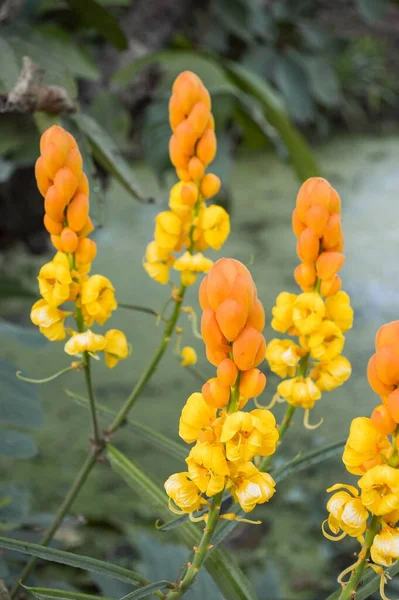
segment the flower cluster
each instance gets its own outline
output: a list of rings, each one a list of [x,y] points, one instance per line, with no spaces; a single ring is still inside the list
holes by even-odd
[[[276,399],[282,398],[294,407],[302,407],[308,412],[320,398],[323,391],[330,391],[343,384],[351,374],[351,366],[348,360],[341,355],[345,341],[344,333],[353,326],[353,312],[348,294],[341,290],[341,280],[337,273],[344,263],[339,195],[325,179],[315,177],[307,180],[299,190],[293,215],[293,230],[298,239],[297,252],[302,262],[295,270],[295,280],[302,290],[301,295],[285,292],[280,293],[272,310],[273,318],[271,325],[275,331],[297,337],[297,342],[290,339],[274,339],[267,345],[266,358],[272,371],[285,380],[278,385]]]
[[[327,508],[330,514],[328,524],[333,534],[341,534],[336,538],[326,534],[330,539],[340,539],[346,535],[356,537],[362,544],[364,531],[373,524],[373,537],[369,549],[373,564],[385,567],[399,559],[399,526],[394,527],[399,523],[399,456],[397,447],[399,428],[399,321],[394,321],[381,327],[376,336],[376,352],[370,360],[368,370],[368,380],[374,391],[381,395],[383,403],[375,408],[370,418],[364,417],[355,418],[351,424],[349,435],[342,458],[347,470],[351,473],[360,476],[358,483],[360,494],[356,487],[337,484],[326,491],[333,491],[339,488],[347,488],[350,493],[339,491],[328,500]]]
[[[182,411],[179,426],[179,435],[188,444],[194,444],[186,460],[188,471],[172,475],[165,483],[166,492],[175,505],[183,512],[192,513],[209,504],[207,499],[228,490],[246,513],[253,510],[257,504],[267,502],[275,492],[275,484],[271,476],[258,470],[253,461],[255,456],[269,456],[274,453],[279,436],[274,417],[267,409],[257,409],[247,412],[241,410],[250,398],[258,396],[265,388],[266,377],[256,368],[264,359],[266,343],[262,333],[265,323],[264,309],[257,296],[257,290],[249,272],[243,264],[236,260],[223,258],[216,262],[201,284],[199,294],[201,307],[203,311],[201,328],[208,359],[217,369],[217,376],[205,383],[201,393],[194,393],[188,399]],[[230,513],[223,518],[229,518]]]
[[[193,72],[185,71],[178,76],[174,83],[169,105],[170,124],[173,132],[169,146],[170,157],[179,180],[171,189],[169,201],[170,210],[159,213],[155,219],[155,239],[148,244],[145,255],[144,268],[152,279],[163,284],[168,283],[171,266],[181,274],[181,284],[186,286],[194,284],[198,273],[208,273],[213,263],[202,254],[208,247],[219,251],[230,233],[230,223],[228,213],[219,205],[206,206],[205,201],[216,195],[221,187],[220,179],[214,174],[205,172],[207,167],[215,158],[217,144],[214,129],[214,121],[211,111],[211,100],[208,92],[199,78]],[[177,259],[175,253],[184,251]]]
[[[128,357],[129,349],[125,335],[119,330],[111,329],[104,335],[94,334],[89,328],[96,322],[103,326],[117,306],[113,287],[110,281],[102,275],[89,275],[97,251],[95,242],[87,237],[94,229],[89,216],[89,187],[87,178],[83,170],[83,161],[76,142],[72,135],[61,127],[53,125],[43,133],[40,144],[41,154],[36,163],[35,172],[39,190],[44,197],[44,224],[57,251],[52,260],[41,267],[38,278],[39,290],[42,298],[33,305],[31,312],[31,321],[39,327],[42,334],[52,341],[64,340],[68,333],[70,337],[65,345],[65,352],[70,355],[79,355],[86,352],[94,353],[102,351],[105,355],[105,363],[112,368],[119,360]],[[65,319],[74,313],[78,331],[65,329]],[[66,311],[59,307],[70,300],[74,303],[74,311]]]

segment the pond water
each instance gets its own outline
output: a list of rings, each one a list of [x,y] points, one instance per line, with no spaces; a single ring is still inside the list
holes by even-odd
[[[312,415],[314,421],[324,416],[324,424],[315,433],[305,430],[298,414],[280,455],[289,460],[301,449],[307,449],[345,438],[351,417],[369,413],[379,399],[369,388],[365,375],[367,361],[373,350],[375,332],[382,323],[399,317],[398,246],[399,137],[343,136],[316,150],[323,172],[341,195],[347,259],[342,274],[345,290],[349,292],[356,312],[354,327],[348,334],[344,353],[353,364],[353,375],[345,387],[324,396]],[[236,258],[249,265],[268,315],[280,290],[297,291],[291,274],[297,263],[291,217],[299,184],[290,168],[268,153],[241,155],[235,165],[230,183],[232,232],[223,250],[224,255]],[[249,537],[261,556],[271,556],[278,569],[282,560],[291,573],[289,580],[296,591],[292,597],[309,599],[314,579],[323,575],[328,583],[336,567],[330,572],[333,543],[313,545],[315,540],[321,542],[320,521],[324,518],[325,488],[337,480],[349,480],[338,457],[309,473],[301,473],[290,482],[282,484],[271,505],[261,511],[268,525],[256,534],[243,529],[239,547]],[[83,376],[74,373],[40,388],[46,420],[36,436],[40,450],[36,459],[12,463],[12,479],[31,486],[36,510],[53,510],[64,495],[86,453],[88,413],[64,394],[64,387],[84,394]],[[159,310],[168,295],[169,289],[151,281],[141,267],[145,245],[153,236],[153,217],[163,206],[142,206],[133,200],[116,184],[107,193],[104,227],[95,234],[99,252],[93,270],[111,278],[120,302],[140,304]],[[109,325],[124,330],[134,350],[130,359],[109,372],[100,362],[93,367],[96,395],[100,402],[112,408],[119,407],[149,360],[162,334],[153,317],[119,308]],[[132,417],[176,439],[179,413],[188,395],[200,389],[200,384],[189,371],[181,368],[171,348],[133,410]],[[75,504],[74,511],[93,518],[110,517],[131,521],[153,514],[105,465],[99,465]],[[172,471],[185,469],[132,433],[122,431],[113,441],[161,483]],[[33,353],[12,344],[4,354],[33,377],[45,377],[68,364],[61,345],[50,345]],[[152,174],[143,165],[136,165],[135,170],[143,190],[167,203],[167,192],[158,188]],[[208,378],[214,370],[206,361],[201,341],[194,338],[187,320],[183,315],[184,343],[195,346],[200,357],[198,367]],[[12,315],[26,321],[27,303],[13,305]],[[267,402],[274,393],[277,380],[271,375],[264,396]],[[188,295],[186,303],[197,307],[195,285]],[[270,340],[273,333],[268,323],[265,336]]]

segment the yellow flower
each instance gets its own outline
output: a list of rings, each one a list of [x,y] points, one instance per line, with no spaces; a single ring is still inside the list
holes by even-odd
[[[182,283],[186,286],[191,285],[195,282],[197,273],[208,273],[213,265],[213,261],[205,257],[200,253],[193,255],[186,251],[174,264],[174,268],[178,271],[182,272]]]
[[[187,183],[183,181],[180,181],[171,188],[170,193],[169,202],[169,206],[173,212],[179,216],[183,221],[188,219],[191,215],[192,211],[192,205],[186,203],[183,198],[182,191],[184,187]]]
[[[83,283],[81,291],[81,297],[82,311],[87,325],[91,325],[96,320],[101,326],[108,320],[111,315],[112,311],[116,309],[117,305],[114,293],[114,288],[109,280],[105,277],[101,275],[92,275],[87,281]]]
[[[214,250],[219,250],[226,240],[230,232],[230,221],[228,213],[220,206],[216,205],[211,205],[204,210],[201,221],[201,227],[203,230],[203,237],[206,243]]]
[[[301,336],[300,341],[302,347],[311,353],[311,355],[314,359],[326,362],[330,361],[339,355],[344,347],[345,339],[339,327],[332,321],[328,320],[324,320],[317,329],[317,330],[310,334],[309,337]]]
[[[96,334],[94,334],[90,329],[82,333],[73,333],[72,337],[66,342],[64,349],[67,354],[72,355],[80,354],[86,351],[89,352],[103,351],[106,346],[106,340],[104,336]]]
[[[190,478],[197,486],[197,487],[209,497],[214,495],[224,489],[229,470],[226,459],[223,446],[220,444],[210,444],[201,442],[197,442],[197,444],[192,448],[186,461]]]
[[[105,363],[109,368],[113,368],[119,360],[127,358],[129,354],[129,346],[125,334],[121,331],[116,329],[112,329],[107,331],[105,335],[106,345],[104,350],[105,356]]]
[[[384,515],[399,509],[399,470],[385,464],[386,465],[378,465],[367,471],[359,481],[358,484],[362,491],[361,496],[363,505],[376,515]]]
[[[201,393],[192,393],[188,399],[182,411],[179,423],[179,436],[187,443],[191,443],[197,441],[198,439],[203,440],[203,434],[212,427],[212,424],[216,417],[216,409],[209,406],[205,401]]]
[[[358,417],[353,419],[350,427],[350,431],[343,455],[342,459],[346,467],[349,472],[357,475],[362,475],[369,469],[379,464],[383,463],[390,453],[391,445],[387,436],[379,432],[375,427],[371,419],[364,417]]]
[[[390,566],[399,559],[399,529],[392,528],[388,526],[384,526],[378,534],[374,538],[371,548],[371,557],[374,563],[384,566]]]
[[[147,245],[143,267],[151,278],[162,284],[167,284],[169,280],[169,272],[170,268],[173,264],[174,259],[169,250],[165,250],[159,247],[154,240]]]
[[[317,386],[321,391],[331,391],[340,386],[350,377],[352,370],[350,362],[344,356],[337,356],[331,361],[317,365],[311,372],[310,376],[314,379]]]
[[[181,242],[182,224],[180,217],[171,211],[163,211],[156,216],[155,221],[156,224],[155,229],[155,242],[159,248],[170,251],[178,250]]]
[[[191,513],[200,509],[203,502],[200,491],[196,485],[190,480],[187,473],[177,473],[170,476],[167,480],[164,485],[167,494],[181,510],[187,513]]]
[[[225,443],[226,455],[229,461],[249,461],[256,455],[267,456],[273,454],[279,437],[274,416],[270,411],[263,409],[256,409],[249,413],[240,411],[228,414],[222,427],[220,442]]]
[[[341,530],[350,536],[358,538],[365,532],[367,526],[368,512],[364,507],[359,496],[359,492],[354,486],[342,484],[336,484],[326,490],[329,492],[334,491],[340,489],[340,491],[332,495],[327,504],[327,509],[330,514],[328,518],[328,524],[330,529],[334,534],[338,534]],[[346,491],[342,491],[342,488],[349,490],[351,494]]]
[[[342,333],[352,328],[354,315],[352,307],[350,305],[350,297],[345,291],[340,291],[336,294],[326,298],[325,302],[326,310],[326,318],[334,322],[340,329]]]
[[[71,312],[61,311],[57,307],[47,304],[46,300],[41,299],[32,306],[30,317],[34,325],[38,326],[42,334],[51,341],[59,341],[65,339],[66,335],[64,325],[64,321],[67,316],[72,314]]]
[[[292,341],[288,340],[272,339],[267,346],[265,356],[271,370],[282,378],[291,377],[295,375],[298,363],[304,353],[303,350]]]
[[[294,303],[298,295],[285,292],[281,292],[276,299],[276,305],[272,309],[273,318],[271,324],[273,329],[281,333],[285,333],[293,328],[292,311]]]
[[[290,404],[296,407],[300,406],[306,409],[310,409],[314,407],[315,402],[321,398],[321,393],[319,389],[310,377],[302,378],[304,377],[296,377],[294,378],[283,381],[278,385],[277,390],[278,394],[286,400]]]
[[[182,349],[181,354],[182,360],[180,364],[182,366],[187,366],[196,364],[197,360],[197,354],[193,347],[186,346]]]
[[[229,489],[235,501],[239,503],[241,507],[245,512],[249,512],[253,510],[257,504],[262,504],[268,501],[275,494],[275,482],[269,474],[259,471],[252,462],[246,462],[242,463],[233,463],[231,466],[231,479],[232,483]]]
[[[301,335],[309,335],[319,328],[325,315],[325,306],[321,297],[316,292],[307,292],[299,295],[294,302],[292,309],[292,319],[295,326]]]
[[[46,302],[52,306],[58,306],[69,299],[70,295],[70,287],[72,283],[72,279],[67,255],[63,253],[58,252],[51,261],[42,266],[39,273],[38,280],[40,293]]]

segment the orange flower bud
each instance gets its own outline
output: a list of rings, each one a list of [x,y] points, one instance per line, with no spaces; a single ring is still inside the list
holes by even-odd
[[[222,347],[215,346],[215,347],[206,345],[206,356],[208,361],[213,365],[217,367],[221,362],[229,356],[229,352]]]
[[[71,200],[75,193],[78,186],[78,178],[74,174],[69,168],[64,167],[57,171],[54,180],[54,185],[59,193],[62,197],[64,201],[64,205],[67,205]]]
[[[392,433],[396,428],[397,424],[393,417],[392,417],[388,407],[383,404],[381,404],[374,409],[371,418],[374,426],[380,433],[388,435]]]
[[[44,215],[43,222],[46,229],[49,233],[54,235],[59,236],[63,228],[62,222],[55,221],[49,217],[47,213]]]
[[[169,120],[172,131],[175,131],[175,129],[185,118],[185,114],[182,106],[177,95],[173,94],[172,95],[169,101]]]
[[[59,235],[51,235],[50,238],[53,245],[57,250],[63,252],[63,248],[61,243],[61,239]]]
[[[386,406],[392,418],[395,422],[395,424],[399,424],[399,389],[394,390],[389,396],[387,400]]]
[[[65,162],[65,167],[71,170],[75,176],[79,180],[82,174],[83,164],[83,160],[81,154],[77,146],[71,149],[70,149],[67,155]]]
[[[382,346],[386,345],[390,345],[399,346],[399,321],[395,321],[385,324],[377,330],[375,346],[377,350]]]
[[[190,175],[190,178],[196,181],[202,179],[202,178],[204,174],[205,167],[203,163],[198,157],[194,156],[189,160],[188,165],[188,171]],[[184,167],[186,165],[180,165]]]
[[[254,328],[260,332],[262,332],[265,326],[265,311],[263,306],[260,300],[257,297],[254,301],[252,308],[249,313],[248,319],[246,325]]]
[[[326,297],[333,296],[340,291],[342,286],[342,282],[341,278],[336,274],[332,279],[324,280],[321,281],[320,291],[321,295]]]
[[[300,220],[298,213],[298,209],[297,208],[293,210],[292,217],[292,225],[294,233],[298,238],[302,232],[306,229],[306,225]]]
[[[219,347],[221,349],[229,351],[229,346],[227,340],[223,334],[221,330],[217,321],[215,313],[212,309],[207,309],[203,311],[201,322],[201,334],[203,338],[204,342],[207,346]]]
[[[171,161],[173,165],[177,168],[186,168],[189,160],[189,156],[184,153],[181,147],[175,134],[173,134],[169,141],[169,152]]]
[[[376,369],[378,377],[383,383],[383,384],[388,386],[393,385],[397,385],[399,382],[399,344],[397,347],[390,345],[385,345],[379,347],[376,353]]]
[[[313,205],[320,205],[325,207],[328,211],[333,187],[324,179],[320,177],[311,177],[303,183],[297,195],[296,204],[298,211],[298,216],[302,222],[306,223],[306,211]]]
[[[206,128],[208,123],[210,114],[209,110],[206,105],[202,102],[197,102],[193,107],[188,117],[189,122],[198,137],[202,136],[202,135]]]
[[[85,225],[89,216],[89,200],[87,195],[83,193],[77,193],[73,198],[67,208],[67,216],[68,226],[72,229],[77,232],[81,231]]]
[[[251,310],[256,290],[251,276],[247,268],[241,263],[234,259],[222,258],[215,263],[206,277],[207,281],[205,290],[206,289],[207,300],[211,308],[216,311],[219,305],[229,297],[231,297],[244,304]]]
[[[205,383],[202,388],[202,393],[205,400],[207,404],[215,408],[221,408],[225,406],[228,402],[230,398],[230,387],[223,386],[221,382],[216,378],[212,378]]]
[[[49,188],[52,184],[51,180],[48,178],[43,165],[43,160],[40,156],[35,163],[35,175],[37,184],[39,191],[44,198]]]
[[[181,197],[183,201],[186,205],[192,206],[197,202],[198,196],[198,188],[193,182],[189,182],[183,186],[181,192]]]
[[[246,371],[255,367],[263,361],[265,357],[266,344],[265,339],[262,334],[252,327],[245,327],[233,343],[233,359],[237,366],[242,371]]]
[[[218,366],[217,371],[217,375],[219,380],[223,386],[228,387],[232,387],[235,383],[238,373],[238,369],[234,361],[230,358],[225,358]]]
[[[66,130],[64,130],[67,136],[70,148],[71,149],[77,148],[78,146],[78,145],[75,139],[71,133]]]
[[[185,119],[176,128],[174,135],[176,138],[180,147],[180,148],[184,155],[191,156],[194,154],[194,150],[198,137],[195,131],[189,121]]]
[[[207,295],[207,284],[208,278],[207,276],[202,279],[202,280],[199,287],[199,301],[201,309],[204,310],[210,308]]]
[[[343,254],[336,252],[323,252],[318,258],[316,262],[316,267],[317,275],[323,280],[328,280],[333,278],[341,268],[345,260],[345,256]]]
[[[316,281],[316,271],[315,267],[313,263],[302,263],[295,268],[294,274],[294,278],[296,282],[303,290],[307,290],[312,289]]]
[[[83,238],[85,237],[94,231],[94,226],[92,222],[90,217],[88,217],[88,218],[85,225],[84,226],[78,233],[79,237]]]
[[[330,216],[327,208],[319,204],[313,204],[306,212],[306,216],[305,223],[319,238],[322,237],[325,228]]]
[[[202,195],[204,199],[208,199],[216,195],[219,191],[221,186],[221,182],[220,178],[216,175],[211,173],[207,173],[203,178],[201,184],[200,190]]]
[[[331,215],[340,214],[341,212],[341,200],[339,195],[337,191],[332,187],[331,188],[331,194],[330,198],[329,211]]]
[[[212,129],[214,132],[215,128],[215,121],[213,116],[210,112],[208,123],[206,128]],[[208,92],[209,100],[210,101],[210,96]],[[210,102],[208,103],[210,104]],[[209,109],[210,111],[210,108]]]
[[[87,177],[85,173],[83,171],[79,179],[79,185],[78,183],[77,193],[83,193],[89,196],[89,182]]]
[[[185,114],[188,115],[192,109],[195,103],[199,100],[201,81],[195,74],[189,71],[183,71],[175,80],[172,89],[173,95],[176,95],[179,105]]]
[[[76,142],[71,134],[61,127],[57,125],[53,125],[45,131],[41,137],[40,148],[41,154],[45,150],[46,146],[52,144],[59,148],[64,154],[66,156],[69,150],[69,149],[73,147],[73,143],[76,147]],[[74,141],[71,143],[70,140]]]
[[[266,377],[259,369],[253,368],[241,374],[240,378],[239,387],[239,393],[246,398],[251,398],[259,396],[263,391],[266,385]]]
[[[209,112],[211,109],[211,99],[210,95],[208,91],[202,83],[201,83],[198,94],[198,97],[199,101],[203,103]],[[214,124],[213,117],[211,114],[210,118],[213,125],[212,129],[214,129]]]
[[[333,248],[338,245],[341,241],[342,236],[341,225],[341,218],[339,214],[333,214],[328,220],[323,233],[322,244],[323,249],[328,250]]]
[[[315,262],[319,254],[320,245],[319,240],[317,236],[311,229],[307,228],[300,234],[297,245],[297,253],[299,257],[303,262],[308,263]]]
[[[75,253],[76,263],[84,265],[91,263],[95,259],[97,251],[96,245],[94,241],[88,238],[81,238],[79,240],[77,249]]]
[[[65,202],[63,197],[53,184],[48,190],[45,197],[44,208],[49,217],[55,221],[62,222],[64,217]]]
[[[379,377],[377,371],[377,364],[376,362],[377,358],[375,353],[370,359],[368,364],[367,373],[367,377],[370,385],[374,392],[382,396],[388,396],[393,390],[393,386],[390,386],[383,383]]]
[[[63,252],[68,253],[73,253],[77,249],[78,243],[78,238],[76,234],[73,230],[66,226],[62,231],[60,236],[60,240]]]
[[[181,168],[176,168],[176,172],[178,177],[181,181],[188,182],[191,180],[191,176],[189,171],[187,170],[189,169]]]
[[[217,143],[215,134],[212,129],[206,129],[204,133],[198,142],[196,149],[196,153],[199,159],[206,165],[207,165],[213,161],[215,157],[217,148]]]
[[[219,305],[216,311],[216,319],[223,334],[226,338],[230,342],[236,339],[245,326],[248,316],[248,310],[243,304],[232,298],[228,298]]]

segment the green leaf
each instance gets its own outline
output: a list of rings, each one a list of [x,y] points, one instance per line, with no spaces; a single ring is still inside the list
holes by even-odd
[[[310,147],[305,140],[292,124],[286,112],[284,105],[279,96],[264,80],[254,73],[233,62],[228,62],[226,67],[232,78],[243,91],[256,97],[262,103],[267,121],[277,130],[284,142],[293,165],[299,178],[302,180],[321,174],[319,169]]]
[[[131,600],[135,599],[144,598],[151,594],[153,592],[166,588],[171,583],[166,580],[161,580],[147,585],[127,595],[119,600]]]
[[[328,59],[322,56],[307,56],[302,58],[302,64],[308,75],[311,89],[314,98],[324,106],[333,108],[338,106],[342,100],[342,96],[339,81],[335,71]]]
[[[0,36],[0,54],[1,58],[0,65],[0,80],[4,83],[6,91],[9,92],[13,89],[20,71],[19,64],[12,47],[4,37]]]
[[[37,446],[31,436],[21,432],[12,430],[8,430],[1,428],[0,431],[0,456],[5,456],[19,458],[29,458],[34,456],[37,452]]]
[[[0,422],[12,425],[32,428],[39,427],[42,423],[42,414],[38,389],[36,386],[20,380],[16,376],[16,367],[6,361],[0,361]]]
[[[68,0],[69,5],[81,18],[86,24],[93,28],[119,50],[126,50],[129,46],[125,35],[116,18],[98,2],[94,0],[84,0],[84,3],[80,0]]]
[[[58,563],[85,570],[106,575],[135,585],[140,584],[145,586],[148,582],[140,574],[116,565],[89,557],[59,550],[35,544],[4,537],[0,537],[0,547],[32,556],[35,556],[47,561]]]
[[[93,154],[100,164],[114,176],[136,200],[142,201],[146,201],[135,179],[132,171],[129,165],[121,155],[114,141],[99,124],[99,123],[87,115],[81,113],[70,117],[81,130],[82,130],[89,140],[92,148]]]
[[[356,600],[365,600],[371,596],[375,592],[379,589],[381,577],[375,573],[369,568],[362,578],[362,584],[356,591]],[[397,562],[389,568],[385,570],[392,578],[399,573],[399,562]],[[341,587],[326,598],[326,600],[339,600],[342,591]]]
[[[31,587],[21,584],[23,588],[27,590],[36,598],[40,600],[98,600],[99,596],[95,595],[80,593],[75,591],[61,590],[49,588],[35,587]],[[113,599],[102,597],[102,600],[111,600]]]
[[[238,566],[234,557],[223,548],[219,548],[211,553],[204,565],[224,596],[230,600],[256,600],[256,596],[251,584]],[[113,470],[121,475],[130,487],[147,502],[151,502],[157,507],[160,517],[166,521],[170,518],[170,512],[168,508],[168,499],[164,491],[137,466],[111,444],[107,444],[107,454]],[[200,535],[198,528],[192,523],[186,523],[181,527],[176,529],[176,536],[191,550],[198,542]]]
[[[133,431],[141,437],[172,456],[179,460],[184,460],[187,455],[187,451],[186,447],[179,443],[172,440],[160,433],[147,426],[130,419],[126,419],[126,429]],[[113,410],[106,406],[96,402],[96,406],[97,412],[101,415],[114,418],[117,413]],[[66,394],[75,400],[80,405],[89,408],[89,403],[88,399],[69,390],[65,390]]]
[[[315,115],[315,108],[312,97],[310,93],[306,74],[298,63],[288,54],[277,55],[274,75],[277,86],[281,92],[285,99],[288,110],[292,117],[294,119],[301,123],[312,121]]]
[[[304,454],[300,454],[291,461],[276,470],[272,470],[271,473],[276,482],[279,483],[291,475],[295,475],[299,472],[314,466],[315,465],[341,453],[347,440],[341,440],[327,445],[321,448],[308,452]]]
[[[383,19],[386,14],[389,4],[388,0],[356,0],[357,7],[363,19],[369,23],[373,23],[382,19]]]

